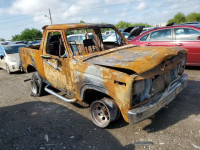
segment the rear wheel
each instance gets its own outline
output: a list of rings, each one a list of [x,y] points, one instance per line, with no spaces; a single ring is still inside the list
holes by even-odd
[[[116,103],[114,101],[107,98],[103,98],[103,99],[96,101],[93,102],[90,107],[90,113],[92,120],[94,124],[101,128],[103,128],[107,127],[110,123],[111,122],[116,120],[120,117],[119,116],[120,113]]]
[[[31,96],[41,96],[43,94],[44,90],[44,84],[41,77],[40,76],[38,72],[34,72],[32,75],[31,82]]]

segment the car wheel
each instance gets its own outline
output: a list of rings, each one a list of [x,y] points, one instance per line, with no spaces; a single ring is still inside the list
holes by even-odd
[[[32,75],[31,82],[31,96],[36,96],[37,97],[42,95],[44,91],[44,84],[41,77],[40,76],[38,72],[34,72]]]
[[[11,73],[9,68],[7,64],[6,65],[6,70],[8,73],[9,75]]]
[[[95,101],[90,105],[90,113],[92,120],[94,124],[101,128],[103,128],[107,127],[110,123],[111,122],[117,120],[119,117],[120,112],[117,105],[114,101],[107,98],[103,98],[103,99]]]

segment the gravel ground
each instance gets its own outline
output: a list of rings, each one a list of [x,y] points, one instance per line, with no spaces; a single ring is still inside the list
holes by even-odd
[[[172,150],[177,149],[200,149],[200,67],[187,67],[186,72],[189,76],[189,85],[177,96],[175,100],[168,105],[168,107],[164,108],[157,113],[153,119],[147,119],[135,125],[131,125],[124,122],[122,118],[112,124],[106,129],[101,129],[95,126],[90,120],[88,106],[85,104],[80,103],[70,104],[64,102],[51,95],[46,95],[42,97],[30,97],[30,82],[22,82],[26,79],[30,78],[32,74],[13,73],[15,74],[8,75],[6,71],[0,69],[0,150],[12,150],[16,149],[23,150],[35,149],[40,150],[59,150],[66,149],[97,150],[146,149],[168,149]]]

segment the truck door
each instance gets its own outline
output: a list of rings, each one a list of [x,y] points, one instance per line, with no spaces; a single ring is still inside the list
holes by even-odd
[[[45,44],[46,43],[43,48],[43,55],[41,56],[43,59],[43,63],[45,75],[45,77],[49,84],[51,84],[53,87],[63,91],[70,92],[72,91],[72,85],[70,73],[70,69],[68,53],[67,54],[66,46],[64,43],[62,31],[58,30],[53,30],[47,32],[45,40]]]

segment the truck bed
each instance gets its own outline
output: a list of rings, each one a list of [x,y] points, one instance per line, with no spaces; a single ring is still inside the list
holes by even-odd
[[[25,47],[21,48],[19,54],[20,52],[20,57],[23,69],[25,72],[29,72],[29,66],[30,66],[36,69],[37,71],[37,67],[36,62],[40,62],[37,60],[41,59],[40,55],[41,51],[39,50],[40,48],[40,46],[31,46],[29,47]]]

